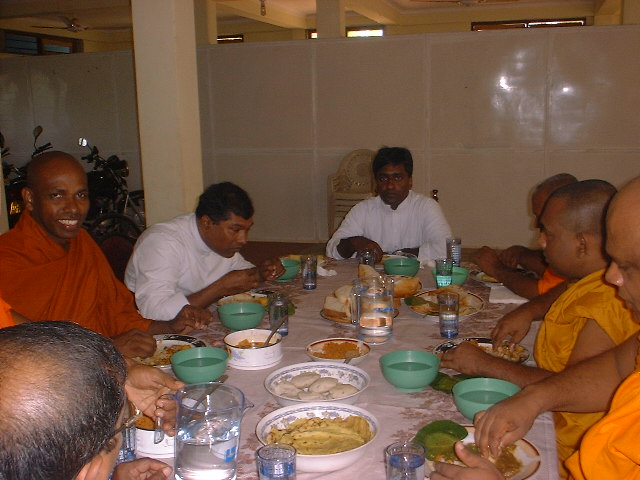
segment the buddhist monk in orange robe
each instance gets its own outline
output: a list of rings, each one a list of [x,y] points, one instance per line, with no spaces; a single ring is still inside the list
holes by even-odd
[[[610,183],[600,180],[587,180],[565,186],[555,191],[548,200],[540,218],[541,226],[540,243],[550,266],[568,279],[569,286],[545,314],[537,335],[534,352],[537,368],[519,365],[488,355],[472,345],[463,345],[446,353],[442,360],[442,366],[455,369],[467,374],[493,377],[509,381],[523,387],[620,344],[638,331],[639,325],[634,321],[632,313],[617,296],[616,288],[604,281],[604,271],[609,262],[604,253],[604,216],[608,205],[616,190]],[[577,448],[584,433],[603,416],[604,412],[587,414],[583,413],[555,412],[554,416],[558,450],[560,478],[568,478],[562,464]]]
[[[89,200],[86,174],[77,160],[65,152],[46,152],[32,160],[28,168],[28,184],[23,193],[26,209],[15,228],[0,237],[0,291],[5,299],[14,309],[32,320],[70,320],[111,338],[124,356],[148,356],[156,349],[152,333],[187,333],[193,329],[202,327],[210,320],[188,305],[173,320],[166,322],[153,321],[142,317],[136,310],[132,294],[115,277],[104,255],[82,226],[89,208]]]
[[[597,356],[586,360],[540,382],[529,385],[516,395],[477,415],[475,419],[476,431],[475,439],[483,454],[497,456],[504,445],[508,445],[525,435],[539,414],[548,410],[580,412],[594,412],[609,408],[607,414],[586,433],[577,452],[565,462],[572,478],[583,480],[599,480],[640,479],[640,451],[637,446],[640,435],[640,374],[638,358],[640,354],[640,338],[634,335],[620,345]],[[636,177],[613,199],[607,214],[606,250],[611,259],[606,275],[606,280],[617,287],[619,296],[633,312],[635,321],[640,323],[640,177]],[[487,480],[502,478],[495,468],[487,459],[471,453],[458,444],[455,451],[468,468],[450,465],[436,464],[437,472],[431,475],[432,480],[481,478]]]

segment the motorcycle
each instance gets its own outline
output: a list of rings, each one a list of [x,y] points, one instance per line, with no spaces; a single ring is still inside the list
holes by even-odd
[[[145,227],[144,195],[142,190],[129,192],[126,179],[129,174],[128,163],[114,154],[105,159],[100,155],[97,146],[90,146],[86,138],[79,138],[79,145],[90,150],[90,154],[80,157],[84,160],[93,165],[93,169],[87,174],[90,200],[90,208],[85,223],[85,227],[99,245],[114,235],[125,237],[133,241],[137,238]]]
[[[4,138],[0,132],[0,141],[1,143],[3,174],[9,226],[11,228],[16,224],[24,208],[22,196],[22,190],[26,185],[26,165],[21,167],[17,167],[4,161],[4,158],[10,154],[9,149],[4,146]],[[41,126],[36,126],[33,131],[34,142],[33,143],[34,149],[31,155],[32,159],[52,147],[50,142],[36,147],[37,140],[44,130]]]

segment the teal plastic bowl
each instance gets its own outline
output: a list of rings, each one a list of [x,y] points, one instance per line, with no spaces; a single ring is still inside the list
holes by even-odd
[[[399,257],[386,260],[383,262],[385,272],[389,275],[415,276],[420,268],[420,262],[416,259],[405,257]]]
[[[434,380],[439,370],[440,360],[436,355],[427,352],[414,350],[399,350],[383,355],[379,360],[382,372],[385,379],[396,388],[401,391],[408,392],[414,392],[421,391]]]
[[[252,302],[237,302],[235,303],[230,303],[218,306],[218,315],[222,324],[230,330],[236,331],[255,328],[260,324],[266,311],[265,307],[258,303]]]
[[[188,384],[208,382],[218,379],[226,371],[228,359],[228,354],[226,350],[214,347],[194,347],[174,353],[171,358],[171,363],[173,371],[177,378]]]
[[[280,260],[282,264],[286,271],[280,276],[275,280],[279,282],[284,282],[291,281],[296,276],[300,269],[300,262],[289,258],[281,258]]]
[[[454,402],[459,411],[469,420],[473,422],[476,413],[486,410],[495,404],[518,393],[521,389],[513,383],[502,380],[491,378],[472,378],[457,383],[453,388]]]
[[[458,285],[463,285],[466,281],[468,277],[469,273],[468,269],[462,267],[458,267],[454,266],[452,274],[452,283]],[[434,267],[431,271],[434,279],[436,278],[436,272]]]

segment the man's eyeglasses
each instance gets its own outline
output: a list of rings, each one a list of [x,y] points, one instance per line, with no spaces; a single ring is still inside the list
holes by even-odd
[[[389,175],[381,174],[376,177],[376,181],[380,183],[386,184],[391,182],[395,183],[403,181],[406,177],[405,175],[401,174],[395,174]]]
[[[125,419],[121,425],[114,431],[113,436],[115,436],[125,430],[134,426],[137,420],[141,418],[143,414],[136,406],[129,402],[129,409],[128,411],[133,413],[129,417]]]

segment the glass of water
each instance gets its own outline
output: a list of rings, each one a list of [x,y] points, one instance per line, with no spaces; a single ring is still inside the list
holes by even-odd
[[[260,480],[296,480],[296,449],[290,445],[279,443],[275,443],[260,447],[256,453],[256,459],[258,470]]]
[[[439,323],[441,336],[445,338],[453,338],[458,335],[459,313],[459,296],[457,293],[447,292],[437,294],[439,306]]]
[[[425,450],[423,446],[414,442],[409,441],[407,442],[396,442],[386,447],[385,451],[387,480],[422,480],[425,476]]]
[[[438,288],[450,285],[452,283],[453,263],[452,259],[448,258],[440,258],[435,260],[436,278],[436,284]]]

